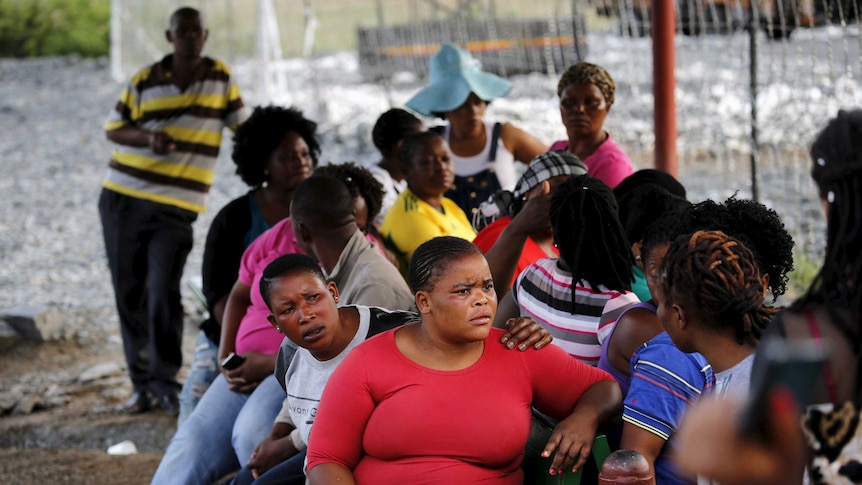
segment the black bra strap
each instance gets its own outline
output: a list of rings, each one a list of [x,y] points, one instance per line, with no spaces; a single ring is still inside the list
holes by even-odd
[[[502,125],[498,122],[494,124],[492,132],[491,140],[491,144],[489,150],[488,161],[493,163],[496,159],[496,154]]]

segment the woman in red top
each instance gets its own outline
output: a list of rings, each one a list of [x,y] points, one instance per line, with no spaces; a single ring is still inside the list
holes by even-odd
[[[323,395],[308,448],[308,474],[311,484],[348,483],[470,483],[483,480],[518,485],[524,481],[520,467],[530,429],[532,406],[560,421],[542,453],[546,458],[554,454],[550,473],[557,474],[571,467],[580,468],[588,457],[598,424],[617,414],[622,406],[619,388],[609,375],[577,361],[552,345],[540,351],[510,352],[496,343],[503,333],[491,327],[496,311],[496,297],[490,271],[480,251],[468,241],[452,237],[437,237],[423,244],[415,251],[409,274],[421,320],[375,337],[355,348],[332,375]]]

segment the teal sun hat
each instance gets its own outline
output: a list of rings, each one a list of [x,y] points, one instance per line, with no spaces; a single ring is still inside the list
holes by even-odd
[[[462,48],[448,43],[442,45],[440,49],[429,61],[430,83],[405,103],[407,107],[427,117],[432,117],[455,110],[467,100],[471,92],[476,94],[482,100],[487,101],[507,95],[512,90],[512,84],[504,78],[481,70],[480,62],[472,57],[470,53]]]

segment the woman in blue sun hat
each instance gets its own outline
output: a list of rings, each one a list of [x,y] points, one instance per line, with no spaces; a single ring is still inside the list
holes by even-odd
[[[457,203],[470,218],[482,202],[499,190],[513,190],[519,177],[514,161],[529,164],[533,158],[547,150],[545,144],[510,123],[486,122],[484,117],[488,102],[506,95],[513,89],[510,82],[496,75],[482,71],[479,62],[466,50],[452,44],[443,44],[440,49],[430,60],[430,83],[407,101],[406,106],[427,117],[437,117],[447,120],[448,124],[430,129],[440,133],[448,143],[452,152],[456,176],[453,188],[445,195]]]

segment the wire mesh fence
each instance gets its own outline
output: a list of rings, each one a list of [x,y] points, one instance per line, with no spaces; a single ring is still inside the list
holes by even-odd
[[[544,65],[501,72],[516,79],[516,89],[506,101],[497,102],[491,107],[548,142],[565,135],[556,110],[555,84],[560,68],[579,58],[605,66],[617,82],[616,102],[605,125],[641,169],[653,165],[652,59],[649,0],[191,0],[184,2],[205,11],[210,34],[206,52],[236,65],[247,65],[240,78],[244,92],[255,102],[273,101],[303,105],[319,117],[332,141],[368,137],[364,109],[372,119],[390,105],[399,105],[420,86],[427,59],[444,39],[479,43],[474,52],[480,57],[485,40],[505,41],[521,49],[533,37],[566,37],[568,44],[535,55]],[[758,198],[776,209],[790,227],[800,249],[815,256],[823,247],[823,219],[808,174],[807,148],[816,131],[840,108],[862,106],[862,39],[857,23],[861,0],[673,0],[677,16],[676,55],[676,95],[680,175],[683,182],[695,188],[693,197],[722,199],[736,192],[744,198],[753,195],[752,160],[756,161]],[[163,37],[168,15],[179,3],[166,0],[121,0],[121,37],[114,40],[123,75],[162,55],[169,47]],[[398,83],[399,72],[390,77],[365,65],[360,44],[363,33],[388,31],[407,28],[412,36],[399,53],[400,70],[408,71],[413,83]],[[281,62],[260,52],[268,40],[288,59],[281,70],[272,68]],[[283,82],[275,85],[275,96],[258,86],[260,80],[280,71]],[[374,151],[369,142],[348,144],[359,159]],[[497,28],[515,20],[520,26],[539,21],[545,30]],[[344,105],[362,96],[365,104],[350,112]],[[443,38],[465,34],[467,25],[480,32],[454,39]],[[341,55],[325,60],[324,53],[352,52],[352,56]],[[351,91],[343,83],[362,84]],[[482,59],[493,70],[493,58]]]

